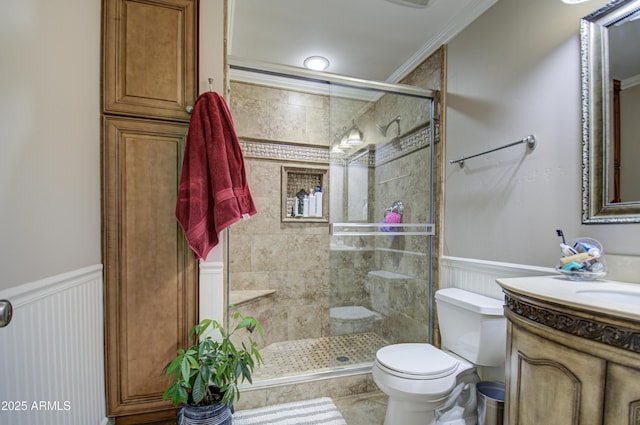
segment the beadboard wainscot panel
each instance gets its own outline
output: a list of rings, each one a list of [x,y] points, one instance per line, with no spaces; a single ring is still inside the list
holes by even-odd
[[[498,262],[483,260],[457,257],[443,256],[441,259],[441,268],[442,278],[440,288],[455,287],[498,299],[505,299],[500,287],[495,280],[499,278],[506,278],[551,275],[557,274],[553,268]]]
[[[109,422],[105,415],[103,313],[103,288],[102,265],[95,265],[0,291],[0,299],[8,299],[13,305],[13,316],[11,322],[0,331],[0,423],[15,425],[104,425]]]
[[[223,323],[226,318],[227,294],[225,293],[224,270],[224,266],[223,262],[217,261],[208,261],[200,260],[199,265],[199,320],[208,319],[213,319]],[[219,235],[222,241],[223,234]]]

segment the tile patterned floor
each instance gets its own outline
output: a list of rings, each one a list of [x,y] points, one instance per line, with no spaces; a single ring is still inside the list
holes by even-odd
[[[254,371],[253,377],[254,383],[258,381],[284,377],[282,371],[288,371],[287,376],[294,376],[328,371],[337,367],[341,367],[370,364],[375,357],[376,350],[389,344],[375,333],[356,334],[281,342],[272,344],[259,350],[264,360],[264,365]],[[334,399],[335,403],[348,425],[383,425],[386,410],[387,396],[379,391]],[[174,425],[176,420],[155,422],[152,425]]]
[[[344,418],[348,425],[383,425],[387,406],[388,396],[380,392],[368,393],[355,396],[351,396],[342,398],[334,399],[334,403]]]
[[[375,356],[376,351],[389,343],[374,333],[364,333],[280,342],[269,345],[259,350],[265,363],[254,371],[253,378],[254,382],[269,379],[328,371],[334,368],[341,368],[349,366],[371,364]]]

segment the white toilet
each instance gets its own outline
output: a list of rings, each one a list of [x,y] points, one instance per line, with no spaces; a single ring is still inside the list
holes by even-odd
[[[439,349],[429,344],[415,343],[397,344],[384,347],[377,352],[372,372],[374,381],[381,391],[389,396],[384,425],[422,425],[435,424],[436,410],[443,405],[454,388],[461,388],[460,384],[477,382],[476,366],[501,366],[505,365],[506,343],[506,320],[503,314],[503,301],[455,288],[445,288],[435,293],[443,350]]]

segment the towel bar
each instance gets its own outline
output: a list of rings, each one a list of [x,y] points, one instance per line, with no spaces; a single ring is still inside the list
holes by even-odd
[[[454,164],[459,163],[461,168],[464,166],[464,161],[473,158],[480,156],[500,150],[520,144],[527,143],[529,149],[534,150],[536,146],[537,140],[535,135],[530,135],[522,139],[517,141],[500,147],[496,148],[480,153],[461,158],[457,160],[449,160],[450,164]]]

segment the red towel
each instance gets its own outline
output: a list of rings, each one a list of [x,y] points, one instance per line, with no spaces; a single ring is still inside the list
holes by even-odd
[[[225,228],[245,217],[257,213],[247,182],[242,152],[234,129],[230,112],[224,98],[214,92],[208,92],[201,95],[195,103],[190,122],[183,162],[176,206],[176,216],[196,257],[206,259],[207,255],[219,242],[219,233]]]

